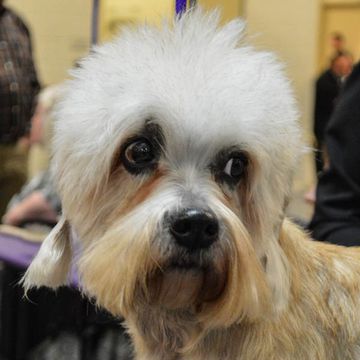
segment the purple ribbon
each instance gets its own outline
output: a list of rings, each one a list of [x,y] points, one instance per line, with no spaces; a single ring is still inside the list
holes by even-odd
[[[98,40],[99,24],[99,0],[93,0],[92,18],[91,25],[91,45],[95,45],[96,44]]]
[[[176,0],[175,8],[176,12],[176,15],[178,15],[186,11],[187,0]]]

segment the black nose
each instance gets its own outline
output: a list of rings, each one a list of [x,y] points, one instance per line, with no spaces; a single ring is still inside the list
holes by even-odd
[[[208,247],[217,240],[219,231],[219,224],[214,214],[209,211],[194,208],[192,209],[187,209],[175,215],[172,219],[170,227],[170,231],[178,244],[191,250],[203,249]]]

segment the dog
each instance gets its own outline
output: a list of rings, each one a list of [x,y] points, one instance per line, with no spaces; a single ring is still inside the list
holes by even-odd
[[[290,194],[292,178],[303,149],[296,102],[282,64],[269,52],[256,50],[246,42],[244,21],[235,20],[223,26],[219,25],[219,13],[194,9],[159,29],[148,26],[127,29],[112,42],[96,47],[74,72],[56,114],[52,164],[55,182],[63,204],[63,217],[44,242],[23,279],[25,289],[42,286],[56,288],[67,283],[74,252],[83,291],[99,305],[124,321],[133,343],[135,356],[137,360],[319,360],[360,360],[360,254],[358,249],[349,249],[316,242],[285,217],[285,210]]]

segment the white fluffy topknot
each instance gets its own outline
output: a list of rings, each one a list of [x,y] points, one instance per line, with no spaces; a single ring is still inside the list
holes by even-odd
[[[185,14],[172,24],[166,23],[160,28],[145,25],[141,27],[124,29],[112,42],[94,48],[89,56],[82,61],[80,67],[72,72],[73,80],[69,81],[65,97],[59,107],[56,118],[56,134],[54,144],[54,164],[66,162],[69,167],[75,167],[80,159],[88,161],[89,167],[78,169],[78,187],[86,187],[94,172],[94,168],[98,167],[97,173],[104,173],[123,135],[138,122],[149,116],[164,119],[178,135],[186,133],[205,143],[209,138],[216,142],[220,132],[222,136],[219,142],[242,142],[261,158],[269,162],[276,161],[277,176],[286,176],[294,169],[301,145],[297,111],[292,91],[281,64],[274,55],[268,52],[254,50],[244,39],[244,21],[240,19],[234,20],[224,26],[219,25],[219,11],[206,13],[199,8]],[[265,166],[264,173],[267,177],[274,166],[269,166],[268,174]],[[185,144],[173,144],[172,149]],[[72,177],[77,170],[71,169]]]

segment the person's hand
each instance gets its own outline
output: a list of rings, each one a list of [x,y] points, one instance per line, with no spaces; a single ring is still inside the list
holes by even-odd
[[[51,222],[57,222],[57,214],[48,202],[42,193],[38,191],[35,191],[18,204],[12,208],[4,215],[3,219],[3,223],[10,225],[17,226],[27,220],[33,220]]]

